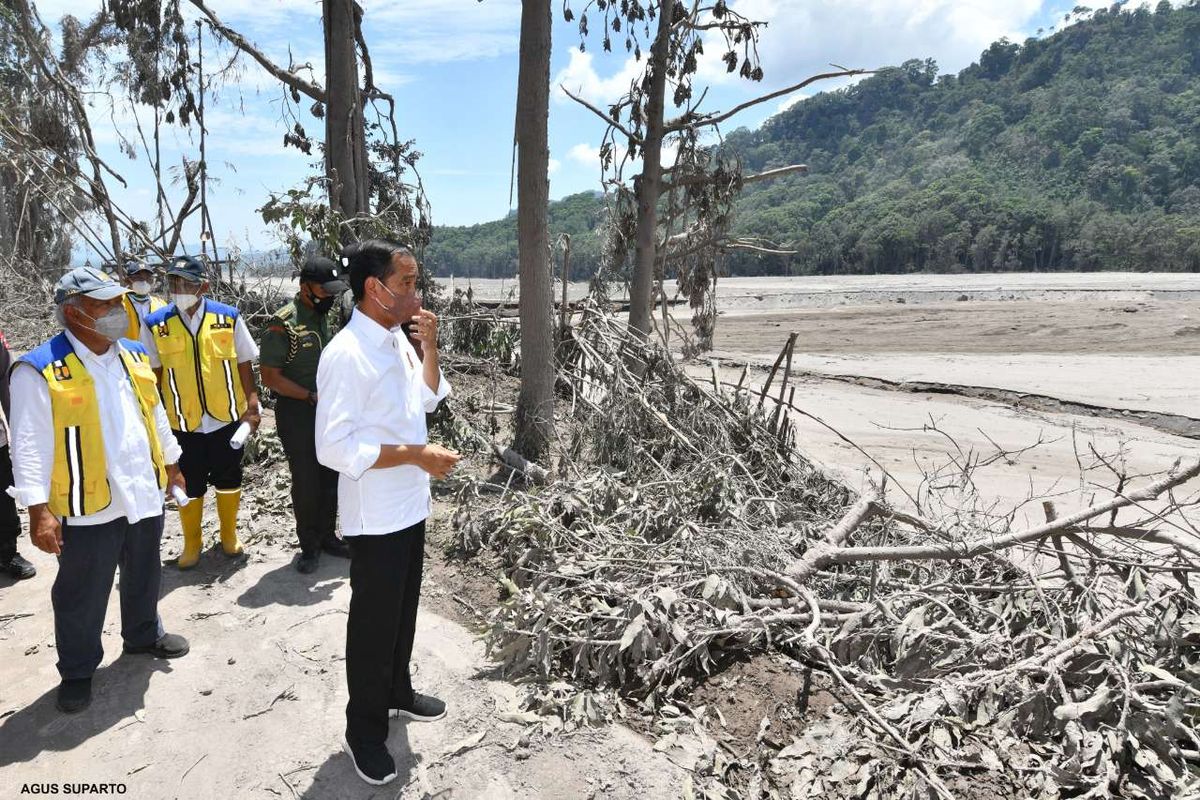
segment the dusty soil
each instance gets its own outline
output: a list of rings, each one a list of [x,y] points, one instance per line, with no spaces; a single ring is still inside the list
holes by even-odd
[[[14,585],[6,578],[0,585],[6,614],[0,617],[0,782],[11,789],[27,783],[108,782],[125,784],[131,797],[255,797],[354,798],[438,795],[471,798],[670,797],[678,792],[680,773],[644,739],[618,725],[544,740],[522,738],[523,726],[500,720],[498,715],[517,706],[517,688],[494,677],[473,632],[445,614],[454,603],[443,579],[444,557],[434,535],[427,552],[429,563],[415,653],[419,686],[448,700],[451,712],[445,721],[425,725],[393,723],[389,745],[401,773],[395,784],[376,790],[359,781],[339,747],[346,698],[343,657],[349,562],[326,557],[315,575],[299,575],[292,567],[294,551],[282,542],[254,541],[247,563],[229,562],[214,547],[191,574],[164,566],[161,611],[167,629],[187,635],[193,648],[187,657],[168,662],[120,655],[118,599],[114,591],[104,631],[105,660],[96,675],[93,705],[79,716],[64,717],[54,709],[55,655],[49,589],[56,570],[52,557],[21,547],[40,569],[36,578]],[[174,519],[163,545],[164,557],[177,554],[180,544]],[[464,600],[484,607],[492,598],[485,593]]]
[[[1080,465],[1096,466],[1091,447],[1108,456],[1121,453],[1131,475],[1165,471],[1175,459],[1194,457],[1195,440],[1160,432],[1129,420],[1037,411],[1026,407],[975,398],[927,392],[899,392],[813,378],[793,380],[795,405],[820,420],[797,413],[790,414],[799,450],[856,491],[879,479],[884,468],[891,475],[891,498],[902,506],[913,506],[899,487],[914,495],[926,488],[926,476],[951,463],[986,457],[997,450],[1018,451],[1037,446],[996,461],[974,473],[974,484],[983,500],[998,513],[1015,513],[1018,520],[1041,521],[1041,505],[1032,498],[1053,499],[1063,510],[1089,503],[1097,483],[1108,486],[1112,476],[1104,469],[1089,469],[1081,480]],[[722,367],[721,381],[736,383],[742,370]],[[760,369],[751,374],[750,384],[759,388],[767,373]],[[696,375],[709,376],[709,368],[697,368]]]
[[[1200,301],[1164,300],[1115,303],[1101,298],[1071,302],[999,301],[904,304],[890,303],[748,314],[732,311],[718,319],[714,347],[719,350],[749,353],[776,352],[789,331],[798,333],[798,349],[805,353],[862,355],[880,353],[999,354],[1081,354],[1200,355]]]
[[[717,721],[712,730],[714,736],[733,751],[752,742],[764,741],[778,748],[791,742],[791,737],[806,721],[821,716],[839,704],[838,696],[830,690],[832,679],[826,674],[814,671],[788,657],[776,654],[763,654],[734,664],[697,687],[689,699],[694,710],[704,706]]]
[[[724,311],[859,305],[870,302],[927,302],[954,301],[963,295],[974,300],[1071,300],[1101,296],[1123,300],[1141,300],[1170,297],[1200,299],[1200,273],[983,273],[951,275],[936,274],[722,278],[718,284],[718,307]],[[514,300],[520,294],[516,279],[467,279],[438,278],[443,287],[472,291],[478,301]],[[587,295],[588,283],[571,283],[568,288],[568,300],[577,300]],[[668,300],[676,297],[676,283],[669,279],[663,286]],[[618,285],[611,290],[610,297],[619,302],[625,295]],[[561,283],[554,290],[556,301],[561,295]]]

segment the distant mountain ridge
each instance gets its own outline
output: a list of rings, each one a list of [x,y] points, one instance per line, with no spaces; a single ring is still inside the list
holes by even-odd
[[[808,163],[809,173],[749,187],[737,205],[735,233],[767,238],[797,251],[785,257],[731,253],[726,265],[730,274],[748,275],[1047,270],[1129,270],[1200,271],[1200,4],[1195,0],[1177,9],[1165,0],[1154,9],[1104,8],[1050,36],[1017,44],[1000,39],[958,75],[939,75],[933,61],[911,60],[842,90],[815,95],[771,118],[759,130],[738,129],[723,144],[743,159],[747,174],[795,163]],[[516,225],[513,217],[474,226],[436,227],[425,263],[439,274],[507,277],[516,273]],[[600,248],[594,231],[603,218],[602,200],[583,192],[550,205],[550,235],[571,234],[573,276],[589,276],[599,262]]]

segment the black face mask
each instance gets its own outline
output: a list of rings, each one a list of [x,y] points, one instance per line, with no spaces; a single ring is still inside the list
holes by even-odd
[[[317,297],[310,288],[308,293],[310,301],[315,311],[320,314],[327,314],[331,309],[336,299],[334,295],[330,295],[322,298]]]

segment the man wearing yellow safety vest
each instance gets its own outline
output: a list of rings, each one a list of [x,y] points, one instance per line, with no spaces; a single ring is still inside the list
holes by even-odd
[[[155,288],[156,278],[155,270],[144,259],[131,259],[125,262],[120,281],[128,290],[121,300],[129,323],[124,338],[136,341],[140,340],[143,321],[147,315],[166,306],[166,302],[150,293]]]
[[[209,288],[204,267],[194,256],[179,256],[167,267],[167,277],[171,303],[147,316],[140,335],[158,379],[166,415],[183,451],[179,463],[186,483],[187,496],[196,500],[179,507],[184,543],[177,565],[182,571],[197,565],[202,547],[203,498],[209,485],[215,487],[222,548],[227,557],[239,556],[244,552],[236,531],[242,479],[242,449],[230,441],[243,421],[256,431],[260,420],[260,404],[251,366],[259,351],[237,309],[204,297]]]
[[[8,492],[29,511],[30,538],[39,549],[58,556],[58,572],[51,592],[59,670],[62,680],[57,695],[57,707],[65,713],[80,712],[90,704],[92,676],[103,657],[101,635],[115,571],[120,566],[121,633],[125,652],[172,658],[187,654],[190,645],[182,636],[165,633],[157,611],[161,574],[160,547],[165,490],[184,486],[177,463],[181,451],[168,425],[145,350],[141,344],[121,338],[127,326],[121,300],[125,290],[108,275],[88,266],[69,271],[55,286],[56,317],[65,330],[18,360],[11,373],[13,486]]]

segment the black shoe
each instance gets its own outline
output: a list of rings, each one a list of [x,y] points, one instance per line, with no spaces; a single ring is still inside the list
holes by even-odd
[[[334,538],[323,543],[321,549],[326,553],[339,558],[350,559],[350,549],[348,544],[342,540]]]
[[[385,746],[379,745],[372,747],[352,747],[348,736],[343,737],[343,749],[351,758],[355,770],[361,779],[369,784],[378,786],[387,784],[397,777],[394,761]]]
[[[71,714],[82,712],[90,705],[91,700],[92,678],[83,678],[81,679],[64,679],[59,686],[56,701],[56,706],[62,713]]]
[[[296,566],[297,571],[303,574],[309,574],[313,572],[318,568],[320,557],[319,551],[311,553],[302,553],[297,560]]]
[[[132,646],[125,644],[123,649],[124,653],[132,655],[141,654],[148,654],[158,658],[164,658],[169,659],[183,656],[189,652],[190,648],[188,641],[182,636],[175,634],[165,634],[151,645],[141,646]]]
[[[22,580],[31,578],[36,575],[36,568],[18,553],[14,553],[8,558],[0,561],[0,571],[16,580]]]
[[[430,722],[438,720],[444,717],[446,713],[446,707],[445,703],[434,697],[415,692],[411,704],[398,708],[389,708],[389,718],[402,718],[422,722]]]

